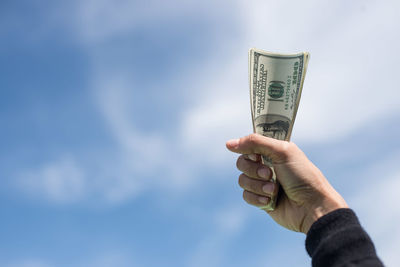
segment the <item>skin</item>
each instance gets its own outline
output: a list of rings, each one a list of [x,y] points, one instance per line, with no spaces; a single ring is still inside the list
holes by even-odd
[[[229,150],[236,153],[242,154],[237,161],[237,167],[242,173],[239,177],[239,185],[244,189],[243,193],[243,197],[246,202],[252,205],[259,207],[265,206],[270,200],[272,196],[278,193],[278,187],[273,183],[269,181],[272,175],[271,169],[261,163],[260,155],[265,155],[271,159],[276,175],[277,179],[281,185],[281,189],[275,211],[266,211],[277,223],[288,229],[299,232],[307,233],[311,226],[317,219],[334,210],[341,208],[348,208],[344,199],[335,190],[321,172],[294,143],[290,142],[273,139],[256,134],[252,134],[238,139],[229,140],[226,145]]]

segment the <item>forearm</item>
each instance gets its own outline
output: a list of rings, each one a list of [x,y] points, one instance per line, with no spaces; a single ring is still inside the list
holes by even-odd
[[[363,229],[353,211],[349,209],[338,209],[322,217],[312,225],[307,235],[306,244],[307,251],[312,258],[312,265],[315,266],[372,266],[383,266],[382,262],[378,258],[373,244],[369,236]]]

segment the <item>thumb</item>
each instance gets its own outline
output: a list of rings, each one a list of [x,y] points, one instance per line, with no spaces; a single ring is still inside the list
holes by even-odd
[[[236,153],[245,154],[260,154],[265,156],[271,159],[273,163],[281,163],[286,162],[288,156],[288,152],[291,143],[267,137],[257,134],[250,134],[250,135],[237,139],[233,139],[226,142],[226,147],[231,151]]]

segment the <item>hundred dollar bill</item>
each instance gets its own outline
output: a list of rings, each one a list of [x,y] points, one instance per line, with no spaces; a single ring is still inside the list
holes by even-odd
[[[251,112],[254,132],[272,138],[289,141],[296,115],[299,103],[309,58],[309,53],[305,52],[294,54],[280,54],[272,53],[253,48],[249,50],[249,73]],[[276,180],[276,176],[272,162],[269,158],[262,156],[262,163],[271,167],[273,174],[271,180],[279,186]],[[270,211],[275,209],[278,194],[276,194],[267,205],[259,208]]]

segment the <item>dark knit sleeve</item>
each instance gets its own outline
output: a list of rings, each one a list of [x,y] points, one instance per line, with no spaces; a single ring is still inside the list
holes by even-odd
[[[350,209],[338,209],[323,216],[314,223],[307,234],[306,243],[306,249],[312,260],[312,266],[316,267],[343,266],[362,266],[368,267],[383,266],[382,262],[378,258],[372,241],[368,235],[361,226],[354,212]]]

